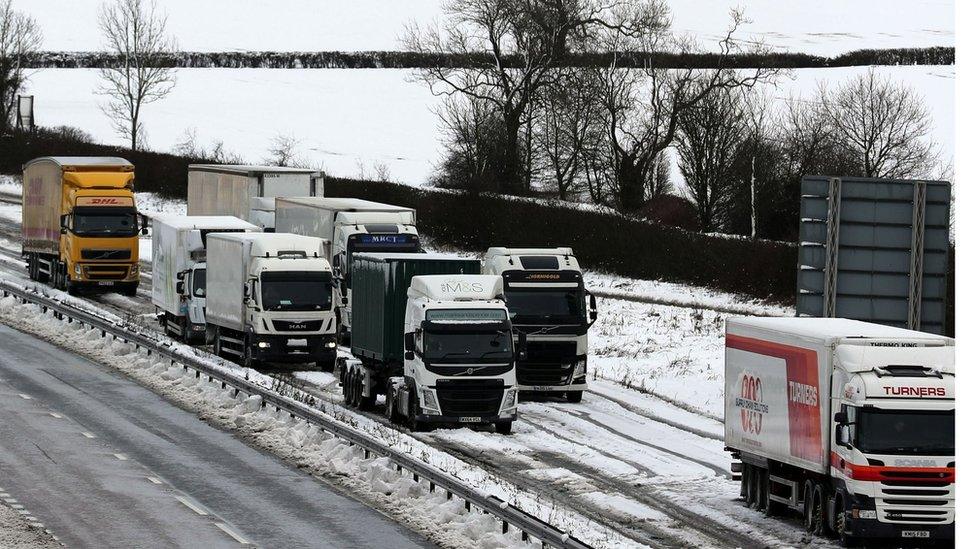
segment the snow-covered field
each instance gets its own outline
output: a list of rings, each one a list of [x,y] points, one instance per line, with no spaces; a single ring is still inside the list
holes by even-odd
[[[442,155],[435,109],[440,102],[424,84],[411,81],[409,70],[316,69],[310,70],[240,69],[178,69],[176,87],[170,96],[143,109],[149,149],[168,151],[181,141],[187,130],[194,130],[203,146],[220,139],[228,150],[239,153],[249,162],[262,162],[275,136],[284,135],[298,139],[299,156],[337,176],[374,176],[377,166],[387,166],[392,179],[412,184],[425,183]],[[103,143],[124,144],[124,140],[113,134],[110,122],[98,107],[104,98],[98,94],[99,80],[97,71],[84,69],[44,69],[31,74],[28,93],[34,94],[36,123],[46,126],[68,125],[82,128]],[[881,72],[913,86],[925,98],[933,117],[933,138],[942,146],[944,159],[951,162],[954,146],[954,99],[955,67],[879,67]],[[766,91],[777,101],[812,93],[821,81],[834,84],[870,69],[864,68],[802,69],[783,77]]]
[[[412,0],[408,3],[385,0],[249,0],[244,8],[239,0],[168,0],[159,3],[168,11],[170,27],[183,49],[197,51],[267,50],[279,51],[364,50],[399,50],[398,37],[407,21],[427,22],[439,17],[442,0]],[[954,45],[953,2],[918,2],[910,0],[825,0],[818,2],[784,2],[780,0],[717,0],[675,1],[669,2],[673,15],[673,27],[679,32],[691,34],[710,46],[727,27],[730,8],[743,6],[751,22],[742,28],[742,38],[749,41],[761,40],[775,49],[829,55],[864,48]],[[104,44],[94,20],[101,0],[17,0],[14,5],[35,17],[45,32],[45,49],[63,51],[96,50]]]

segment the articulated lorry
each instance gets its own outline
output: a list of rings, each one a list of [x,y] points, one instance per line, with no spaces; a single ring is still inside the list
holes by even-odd
[[[332,306],[333,284],[331,267],[328,261],[326,243],[320,239],[285,233],[212,233],[207,235],[207,272],[206,321],[213,334],[214,351],[218,356],[235,358],[247,367],[257,367],[263,362],[296,363],[314,363],[324,370],[331,371],[336,361],[335,318]]]
[[[341,331],[348,332],[351,326],[352,304],[352,278],[348,275],[354,253],[361,252],[392,253],[409,253],[422,251],[416,227],[416,215],[413,209],[352,198],[278,198],[275,209],[278,231],[318,237],[332,242],[332,265],[339,281],[336,305]]]
[[[493,247],[488,250],[483,263],[483,273],[502,276],[504,291],[514,330],[527,335],[526,356],[517,363],[516,370],[519,388],[523,392],[541,392],[549,394],[564,394],[569,402],[580,402],[586,387],[588,341],[587,332],[597,318],[595,298],[586,291],[580,267],[571,248],[531,249]]]
[[[139,233],[146,233],[146,217],[137,213],[134,195],[134,166],[122,158],[82,157],[45,157],[32,160],[23,167],[22,252],[31,279],[49,283],[74,295],[83,288],[119,290],[127,295],[135,295],[139,284]]]
[[[269,232],[276,231],[275,214],[275,198],[289,196],[324,196],[323,179],[318,171],[298,168],[269,166],[195,164],[188,167],[187,214],[193,216],[206,215],[210,216],[229,215],[245,220]]]
[[[340,377],[346,402],[363,409],[373,406],[378,394],[386,394],[386,415],[394,422],[405,421],[411,429],[421,430],[434,423],[493,424],[499,433],[509,434],[517,413],[518,391],[515,376],[516,343],[503,297],[501,277],[479,274],[480,262],[436,254],[380,254],[358,253],[353,256],[352,278],[359,292],[353,314],[351,345],[352,359],[340,359]]]
[[[953,538],[955,470],[954,417],[954,340],[945,337],[846,319],[822,318],[729,318],[726,327],[725,442],[741,470],[742,494],[748,504],[770,515],[789,509],[801,512],[810,533],[838,535],[845,546],[862,539],[894,538],[902,542]]]
[[[259,232],[260,228],[243,220],[229,216],[171,216],[159,216],[153,220],[152,243],[153,282],[152,287],[152,301],[157,310],[157,318],[165,332],[187,343],[203,342],[206,338],[206,236],[213,233],[228,232]]]

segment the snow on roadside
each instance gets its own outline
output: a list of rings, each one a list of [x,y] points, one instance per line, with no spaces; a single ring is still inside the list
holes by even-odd
[[[147,357],[126,343],[98,337],[98,331],[85,328],[78,323],[66,324],[42,313],[36,305],[23,305],[12,297],[0,299],[0,321],[120,370],[184,408],[198,412],[204,418],[220,427],[239,431],[254,443],[352,492],[365,501],[442,545],[453,547],[506,547],[519,544],[520,540],[513,528],[507,536],[500,533],[500,525],[493,517],[476,512],[464,512],[464,503],[457,499],[447,500],[444,492],[428,493],[427,488],[396,472],[386,458],[363,459],[360,451],[307,423],[262,407],[259,398],[242,395],[234,399],[232,389],[225,390],[169,362]],[[470,485],[511,502],[536,515],[547,519],[601,547],[628,547],[626,539],[568,510],[560,509],[461,461],[372,420],[337,407],[333,412],[349,423],[397,448],[452,474]],[[268,388],[274,384],[273,378],[215,360],[213,364]],[[195,349],[173,343],[178,352],[198,355]]]
[[[15,510],[0,500],[0,547],[7,549],[39,549],[58,548],[63,547],[50,533],[43,529],[32,525],[25,519],[24,515]]]

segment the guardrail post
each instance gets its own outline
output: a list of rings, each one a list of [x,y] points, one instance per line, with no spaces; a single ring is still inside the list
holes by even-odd
[[[502,523],[502,532],[503,534],[507,534],[509,529],[509,525],[507,521],[503,520]]]

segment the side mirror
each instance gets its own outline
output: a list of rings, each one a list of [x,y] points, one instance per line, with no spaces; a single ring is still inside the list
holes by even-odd
[[[843,424],[839,424],[835,426],[835,444],[838,446],[842,446],[848,448],[852,446],[848,443],[843,441],[843,430],[846,426]]]
[[[68,229],[68,216],[69,215],[65,214],[60,216],[60,234],[66,234]]]
[[[846,413],[842,411],[834,413],[834,422],[835,422],[841,425],[845,425],[849,423]]]
[[[413,353],[416,349],[416,339],[414,333],[405,333],[404,336],[404,348],[406,352]]]
[[[176,290],[177,294],[182,295],[186,294],[185,293],[185,282],[181,280],[177,282],[176,286]]]
[[[598,319],[598,315],[595,296],[587,291],[589,298],[589,324],[592,325]]]
[[[518,332],[517,349],[517,360],[522,361],[526,360],[528,355],[527,350],[527,335],[523,332]]]
[[[141,230],[144,232],[141,234],[148,234],[148,217],[144,214],[139,214],[141,223]]]
[[[177,280],[181,281],[185,280],[186,275],[188,271],[181,271],[176,274],[176,276]]]
[[[412,351],[405,351],[404,354],[404,360],[408,360],[407,361],[416,359],[415,358],[415,353]]]

